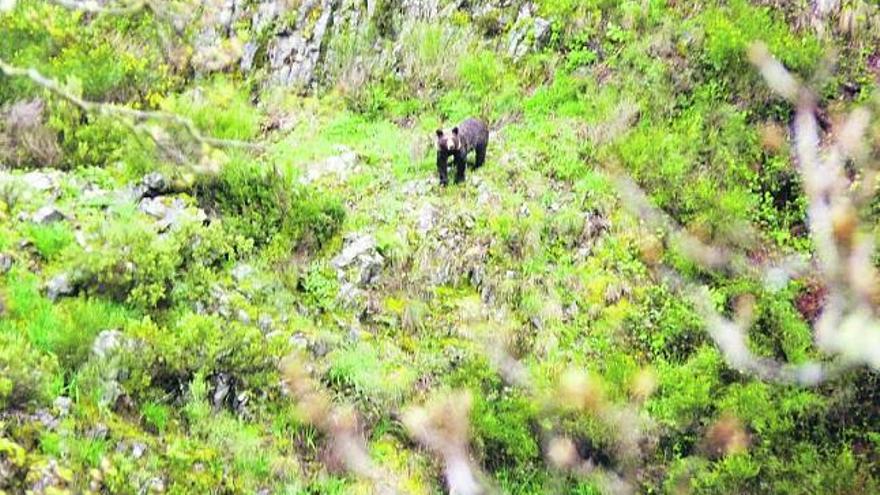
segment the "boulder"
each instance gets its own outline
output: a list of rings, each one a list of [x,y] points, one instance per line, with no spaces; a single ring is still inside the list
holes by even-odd
[[[6,253],[0,253],[0,274],[4,274],[8,273],[11,269],[13,264],[13,258],[10,254]]]
[[[139,205],[139,210],[156,219],[161,219],[165,217],[169,209],[165,205],[161,197],[156,197],[154,198],[144,198]]]
[[[120,347],[122,345],[124,337],[120,331],[116,330],[105,330],[100,332],[93,342],[92,349],[93,354],[99,358],[103,359],[111,355],[113,351]]]
[[[199,221],[203,221],[207,219],[206,213],[202,210],[198,208],[188,208],[183,200],[179,198],[175,198],[169,201],[167,197],[160,196],[152,198],[148,197],[141,200],[139,207],[141,211],[156,219],[160,232],[166,231],[170,228],[175,226],[188,217],[192,220]]]
[[[331,264],[336,268],[340,270],[348,267],[359,257],[375,250],[376,244],[375,238],[372,235],[364,234],[350,237],[347,241],[347,244],[341,253],[331,260]]]
[[[54,206],[48,205],[40,208],[32,215],[31,220],[35,223],[42,225],[46,225],[60,221],[66,218],[64,214]]]
[[[290,33],[278,36],[269,42],[268,51],[270,78],[271,83],[287,86],[306,88],[310,86],[314,80],[328,30],[331,25],[337,0],[304,1],[299,10],[294,30]]]
[[[69,275],[65,273],[63,273],[54,277],[48,281],[45,288],[47,297],[51,300],[54,301],[63,296],[73,295],[75,292],[75,288]]]
[[[307,166],[305,173],[299,178],[300,182],[306,184],[311,183],[324,176],[331,175],[335,175],[338,179],[343,181],[347,179],[352,173],[356,171],[359,159],[356,153],[350,150],[346,150],[342,153],[325,159]]]
[[[21,176],[21,179],[28,188],[39,191],[45,191],[58,188],[57,180],[48,174],[43,172],[30,172]]]

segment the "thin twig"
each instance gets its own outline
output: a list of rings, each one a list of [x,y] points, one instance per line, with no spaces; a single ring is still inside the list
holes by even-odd
[[[104,6],[93,0],[80,1],[72,0],[48,0],[49,2],[71,10],[76,10],[91,13],[114,15],[122,15],[133,14],[146,8],[150,4],[145,0],[139,0],[129,5],[108,7]]]
[[[680,273],[663,266],[654,266],[666,284],[690,300],[705,322],[710,336],[731,366],[767,381],[814,386],[858,364],[880,369],[880,319],[877,315],[877,303],[880,298],[880,278],[872,261],[874,248],[871,236],[863,233],[856,212],[865,191],[853,188],[844,170],[844,161],[848,159],[857,164],[868,154],[862,141],[870,123],[870,114],[864,108],[852,111],[831,145],[822,146],[817,118],[817,97],[771,55],[765,46],[759,43],[750,48],[750,59],[758,68],[772,90],[795,106],[794,136],[798,170],[803,181],[807,207],[807,220],[817,262],[811,274],[819,278],[828,289],[821,313],[812,327],[818,350],[838,357],[833,362],[812,361],[796,364],[755,356],[748,346],[748,331],[753,323],[749,314],[737,314],[733,319],[725,317],[713,306],[707,287],[685,279]],[[688,235],[661,211],[650,204],[642,191],[630,179],[622,178],[617,182],[624,205],[650,226],[664,231],[677,243],[684,254],[710,268],[734,267],[740,275],[760,276],[766,280],[789,278],[796,273],[784,267],[763,266],[734,253],[702,243]]]
[[[197,143],[216,147],[239,148],[255,150],[265,149],[262,145],[245,141],[215,138],[203,135],[196,125],[191,119],[174,113],[162,111],[147,111],[137,110],[116,104],[88,101],[66,90],[55,80],[42,75],[39,71],[33,68],[22,68],[11,65],[0,58],[0,72],[10,77],[23,77],[88,113],[119,118],[124,122],[130,122],[126,119],[136,122],[151,120],[160,120],[183,128]],[[159,146],[164,146],[155,137],[151,135],[152,140]]]

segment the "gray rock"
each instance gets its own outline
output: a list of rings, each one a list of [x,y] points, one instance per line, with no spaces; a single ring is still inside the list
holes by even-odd
[[[10,254],[6,253],[0,253],[0,274],[4,274],[8,273],[11,269],[13,264],[13,258]]]
[[[53,206],[48,206],[48,205],[39,209],[32,215],[31,220],[35,223],[42,225],[46,225],[63,220],[67,217],[62,212]]]
[[[361,336],[363,332],[356,321],[353,325],[348,328],[348,337],[349,341],[353,342],[357,342],[361,340]]]
[[[223,404],[231,389],[230,378],[228,374],[224,373],[219,373],[215,379],[215,389],[212,398],[213,406],[217,409],[222,408]]]
[[[102,359],[107,357],[122,344],[124,338],[121,332],[117,330],[104,330],[98,334],[93,343],[92,348],[92,352],[98,357]]]
[[[300,8],[296,24],[297,28],[292,34],[280,36],[271,41],[268,48],[270,79],[273,83],[285,86],[302,87],[308,87],[314,80],[320,58],[325,41],[325,36],[332,21],[337,0],[305,1]],[[310,33],[305,32],[312,23],[315,9],[320,9],[320,14]]]
[[[384,258],[376,252],[374,254],[361,257],[359,261],[360,267],[360,273],[358,279],[359,286],[364,287],[376,283],[378,279],[384,264]]]
[[[259,48],[258,44],[254,42],[248,42],[244,45],[240,63],[240,67],[241,71],[245,73],[249,72],[253,69],[254,65],[255,57]]]
[[[532,20],[533,5],[529,2],[522,5],[514,25],[509,34],[507,51],[509,56],[515,59],[521,58],[529,51],[530,47],[527,38],[530,26],[534,30],[534,24]]]
[[[152,198],[147,197],[141,200],[139,205],[139,209],[157,220],[157,224],[160,232],[167,230],[176,225],[183,219],[188,217],[195,221],[203,221],[208,217],[202,209],[188,209],[184,201],[179,198],[174,198],[169,204],[166,197],[159,196]]]
[[[539,17],[534,19],[533,31],[534,41],[534,49],[539,50],[544,48],[550,40],[552,32],[551,23],[547,20]]]
[[[162,194],[168,192],[170,184],[163,174],[157,172],[153,172],[148,174],[141,179],[141,185],[144,187],[147,194],[154,195]]]
[[[300,182],[306,184],[311,183],[324,176],[330,175],[334,175],[340,180],[344,181],[355,171],[359,161],[357,154],[349,150],[339,155],[330,157],[322,161],[314,163],[306,167],[306,172],[299,178]]]
[[[166,489],[166,483],[162,478],[158,477],[154,477],[147,481],[146,488],[146,493],[164,493]]]
[[[231,275],[236,282],[240,283],[253,275],[254,271],[253,267],[247,264],[239,263],[231,270]]]
[[[68,415],[72,406],[72,400],[65,396],[59,396],[54,400],[53,405],[57,412],[60,417]]]
[[[266,2],[260,2],[255,13],[252,18],[252,31],[258,34],[270,25],[279,15],[284,9],[282,1],[268,1]]]
[[[157,219],[163,219],[168,213],[168,209],[165,205],[162,197],[157,197],[153,198],[144,198],[139,205],[139,210]]]
[[[21,176],[21,180],[30,188],[39,191],[44,191],[57,188],[57,182],[53,177],[46,173],[40,172],[30,172]]]
[[[307,339],[303,333],[298,332],[290,337],[289,342],[293,347],[299,349],[303,350],[308,348],[309,343]]]
[[[32,419],[37,421],[43,425],[46,429],[53,430],[59,426],[60,422],[59,418],[55,416],[45,409],[41,409],[37,411],[32,415]]]
[[[249,395],[247,391],[243,391],[235,397],[235,401],[233,407],[236,414],[241,417],[248,417],[249,413],[247,407],[248,402],[249,404]]]
[[[147,449],[146,444],[139,442],[133,442],[131,446],[131,454],[134,459],[140,459],[146,453]]]
[[[372,235],[364,234],[351,238],[340,254],[331,260],[331,264],[338,269],[343,269],[351,265],[357,258],[374,250],[376,246],[375,238]]]
[[[313,343],[309,346],[309,349],[314,356],[319,358],[324,356],[328,354],[330,350],[329,345],[324,340],[320,340]]]
[[[403,17],[409,20],[419,20],[428,21],[435,20],[441,16],[440,0],[403,0],[402,5]],[[449,5],[453,6],[458,2],[453,2]]]
[[[365,293],[353,283],[347,282],[340,287],[337,297],[343,305],[349,308],[356,308],[362,305]]]
[[[53,301],[57,300],[59,297],[72,295],[76,292],[69,275],[65,273],[62,273],[49,280],[46,285],[46,293],[48,298]]]
[[[261,314],[258,319],[258,326],[263,333],[269,333],[273,328],[274,322],[271,316],[267,314]]]

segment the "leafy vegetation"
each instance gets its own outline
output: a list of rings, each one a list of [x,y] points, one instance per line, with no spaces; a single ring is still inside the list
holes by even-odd
[[[153,7],[126,13],[88,12],[41,0],[0,1],[0,62],[35,70],[61,84],[61,92],[23,76],[0,76],[0,493],[373,493],[379,480],[393,479],[401,493],[446,493],[449,460],[463,448],[474,471],[504,493],[692,493],[873,493],[878,489],[877,371],[858,367],[815,387],[774,384],[736,370],[713,342],[697,309],[651,270],[660,260],[708,285],[711,306],[730,316],[747,293],[754,294],[748,347],[759,356],[801,363],[816,357],[809,328],[823,302],[823,287],[803,278],[779,288],[761,286],[740,274],[702,268],[640,229],[641,220],[623,210],[611,174],[623,171],[647,191],[650,201],[701,241],[735,248],[752,228],[760,244],[746,246],[754,264],[773,253],[812,254],[806,202],[788,137],[794,106],[775,97],[749,62],[750,43],[760,39],[789,70],[818,89],[824,124],[873,97],[877,74],[877,12],[865,2],[847,2],[823,18],[799,5],[747,0],[699,2],[541,0],[511,7],[506,1],[445,2],[433,17],[411,12],[402,2],[383,0],[364,26],[339,13],[319,51],[319,67],[304,88],[277,87],[273,39],[320,30],[323,1],[260,25],[250,10],[213,32],[213,16]],[[435,176],[433,131],[478,115],[492,130],[487,164],[459,186],[440,189]],[[169,112],[181,120],[89,110],[64,94],[136,112]],[[354,430],[375,469],[339,454],[338,441],[355,453]],[[205,53],[204,38],[222,31],[229,53]],[[255,42],[253,69],[239,64],[247,41]],[[821,79],[826,55],[836,51],[840,65]],[[196,62],[236,60],[212,72]],[[289,355],[302,355],[303,369],[284,367]],[[64,214],[37,218],[46,207]]]

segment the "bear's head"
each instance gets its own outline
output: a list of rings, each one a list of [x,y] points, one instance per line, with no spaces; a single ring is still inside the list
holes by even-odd
[[[459,150],[461,147],[461,142],[458,127],[454,127],[450,133],[446,133],[441,129],[437,129],[436,133],[437,137],[437,148],[442,151],[453,152]]]

